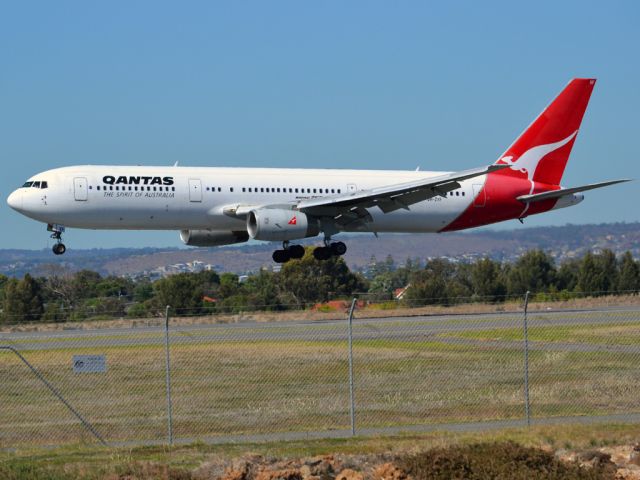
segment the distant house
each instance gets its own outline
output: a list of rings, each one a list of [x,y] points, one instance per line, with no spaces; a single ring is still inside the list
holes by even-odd
[[[410,286],[410,284],[409,284],[404,287],[400,288],[394,290],[393,294],[395,300],[402,300],[407,291]]]

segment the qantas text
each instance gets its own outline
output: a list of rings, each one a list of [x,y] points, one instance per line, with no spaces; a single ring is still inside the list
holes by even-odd
[[[173,185],[174,181],[173,177],[165,176],[166,177],[150,176],[103,176],[103,183],[110,185]]]

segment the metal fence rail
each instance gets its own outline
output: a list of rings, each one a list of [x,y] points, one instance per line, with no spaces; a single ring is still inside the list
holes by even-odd
[[[1,333],[0,362],[0,448],[76,443],[143,444],[203,441],[218,442],[275,438],[303,438],[420,429],[520,425],[575,418],[609,418],[636,423],[640,413],[640,396],[636,395],[640,376],[640,301],[585,310],[565,309],[526,312],[524,299],[517,313],[475,313],[472,305],[466,313],[407,316],[359,319],[355,299],[341,320],[313,321],[254,322],[231,324],[186,322],[166,316],[166,324],[127,328]],[[71,365],[76,355],[105,356],[105,371],[80,371]],[[43,378],[39,379],[12,351],[18,352]]]

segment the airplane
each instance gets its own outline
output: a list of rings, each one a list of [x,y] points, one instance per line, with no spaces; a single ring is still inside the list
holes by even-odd
[[[53,253],[60,256],[67,250],[61,239],[65,228],[151,230],[180,230],[180,238],[186,245],[204,247],[240,243],[253,239],[282,243],[282,248],[274,251],[273,260],[279,264],[304,256],[304,247],[291,241],[323,235],[323,245],[314,249],[313,254],[318,261],[342,255],[348,250],[344,242],[331,240],[340,232],[445,232],[466,229],[529,216],[578,204],[585,198],[582,192],[628,181],[619,179],[569,188],[561,187],[560,182],[596,80],[588,78],[574,78],[492,165],[455,172],[327,169],[154,166],[73,166],[53,169],[34,175],[7,197],[8,206],[26,216],[45,223],[54,240]]]

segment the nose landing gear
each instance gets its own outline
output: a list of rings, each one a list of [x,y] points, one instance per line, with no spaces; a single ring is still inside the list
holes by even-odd
[[[52,248],[53,253],[56,255],[63,255],[66,251],[66,246],[62,242],[62,234],[65,230],[65,227],[59,225],[55,225],[49,224],[47,227],[47,231],[52,232],[50,237],[56,240],[56,244]]]

